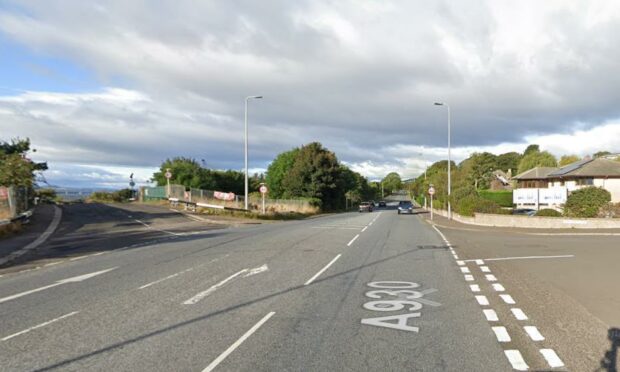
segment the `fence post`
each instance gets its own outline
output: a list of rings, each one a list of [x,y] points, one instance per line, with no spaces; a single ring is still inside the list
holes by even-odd
[[[8,187],[8,199],[10,218],[14,218],[16,215],[16,204],[14,199],[13,198],[15,194],[14,193],[14,188],[12,187]]]

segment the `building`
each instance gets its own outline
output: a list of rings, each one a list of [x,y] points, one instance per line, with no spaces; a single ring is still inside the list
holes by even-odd
[[[512,178],[518,183],[513,193],[513,203],[518,207],[524,208],[531,207],[536,209],[545,208],[558,208],[565,203],[568,196],[571,192],[580,188],[591,186],[601,187],[610,192],[613,204],[620,202],[620,161],[603,158],[581,160],[560,168],[539,167],[526,171]]]

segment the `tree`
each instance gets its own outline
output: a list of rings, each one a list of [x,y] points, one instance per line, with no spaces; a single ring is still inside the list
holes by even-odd
[[[43,171],[48,169],[46,162],[36,163],[27,158],[27,154],[30,150],[30,139],[21,140],[20,138],[11,140],[11,142],[0,142],[0,185],[9,186],[18,186],[31,188],[34,184],[35,176],[35,171]]]
[[[525,156],[530,154],[533,153],[539,153],[540,151],[539,145],[535,144],[530,144],[525,150],[523,155]]]
[[[532,152],[522,158],[519,164],[518,173],[522,173],[528,170],[532,169],[536,167],[557,167],[557,161],[555,157],[547,151],[541,152]]]
[[[562,155],[558,163],[558,166],[562,167],[580,160],[580,158],[576,155]]]
[[[497,168],[507,173],[510,169],[513,173],[517,172],[518,166],[521,159],[522,155],[517,152],[508,152],[497,156],[496,167]]]
[[[176,157],[174,158],[165,160],[160,167],[160,171],[153,174],[153,178],[159,186],[163,186],[167,184],[167,181],[165,177],[166,170],[170,169],[172,176],[170,180],[171,183],[178,184],[191,188],[209,189],[212,190],[216,188],[216,183],[214,178],[210,171],[201,167],[199,163],[194,159],[182,157]]]
[[[608,151],[599,151],[595,153],[594,153],[593,157],[596,158],[608,155],[611,155],[612,153]]]
[[[492,172],[496,169],[497,158],[495,155],[487,152],[475,153],[472,155],[465,161],[461,164],[461,168],[468,169],[467,178],[476,190],[481,189],[488,189]]]
[[[271,198],[281,198],[284,192],[282,183],[286,175],[293,167],[296,157],[299,152],[299,148],[296,148],[279,154],[268,167],[266,177],[266,183],[269,189],[269,194]]]
[[[385,193],[389,195],[390,194],[401,189],[402,187],[402,182],[401,178],[399,174],[395,172],[392,172],[385,176],[381,182],[383,186]]]

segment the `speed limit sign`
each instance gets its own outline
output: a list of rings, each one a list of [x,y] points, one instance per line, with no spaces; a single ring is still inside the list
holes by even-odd
[[[434,195],[435,191],[435,188],[431,186],[432,187],[429,187],[428,191],[429,195]]]
[[[168,179],[170,179],[172,176],[171,172],[169,171],[168,170],[165,174],[165,177]]]
[[[260,193],[264,194],[268,192],[268,190],[267,186],[263,185],[261,185],[259,189]]]

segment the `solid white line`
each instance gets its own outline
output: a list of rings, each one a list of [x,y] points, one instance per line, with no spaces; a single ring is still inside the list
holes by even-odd
[[[460,267],[461,272],[464,273],[470,273],[470,271],[468,267]]]
[[[502,284],[497,283],[493,283],[492,286],[494,290],[498,292],[502,292],[506,290],[505,289]]]
[[[576,256],[572,255],[558,255],[556,256],[531,256],[513,257],[491,258],[486,258],[483,260],[488,261],[495,261],[510,260],[531,259],[541,259],[562,258],[572,258]]]
[[[310,284],[319,276],[333,264],[341,255],[342,254],[339,254],[333,259],[324,267],[311,278],[303,285],[308,285]]]
[[[470,285],[470,288],[472,292],[480,292],[480,288],[479,285],[473,284],[475,285]]]
[[[524,326],[524,329],[532,340],[535,341],[541,341],[546,340],[535,326]]]
[[[504,353],[514,369],[520,371],[525,371],[529,369],[529,367],[525,362],[519,350],[505,350]]]
[[[490,274],[486,274],[488,275],[485,275],[485,277],[487,280],[488,281],[497,281],[497,279],[494,275]]]
[[[511,308],[511,311],[517,320],[528,320],[528,318],[524,312],[519,308]]]
[[[473,275],[464,275],[465,280],[468,281],[474,281],[474,279]]]
[[[476,259],[475,262],[477,265],[484,265],[484,261],[480,259]]]
[[[483,309],[483,312],[488,322],[489,321],[497,321],[499,320],[497,315],[495,311],[491,309]]]
[[[492,272],[491,271],[488,266],[480,266],[480,270],[483,272],[490,273],[488,272]]]
[[[553,349],[540,349],[540,352],[546,360],[548,362],[549,366],[553,368],[558,367],[562,367],[565,365],[564,364],[558,356]]]
[[[479,304],[479,305],[484,306],[490,305],[489,304],[489,302],[486,296],[482,295],[476,295],[475,298]]]
[[[31,331],[45,326],[51,324],[55,322],[79,313],[79,311],[75,311],[61,316],[57,318],[51,320],[18,332],[0,339],[0,341],[6,341],[17,336],[24,334]]]
[[[182,303],[188,305],[195,304],[205,297],[206,297],[224,285],[229,281],[242,274],[248,271],[248,269],[244,269],[232,275],[218,283],[212,286],[208,289],[204,291],[199,293],[191,298]]]
[[[444,241],[444,242],[448,240],[447,239],[443,233],[434,225],[431,226],[438,232],[438,233]]]
[[[359,234],[358,234],[352,239],[351,240],[347,245],[348,246],[350,246],[359,236]]]
[[[362,232],[364,232],[368,227],[369,226],[365,226],[361,231]]]
[[[508,342],[512,341],[505,327],[501,326],[495,326],[497,327],[492,327],[492,329],[495,334],[498,341],[499,342]]]
[[[505,303],[510,304],[514,304],[516,303],[512,297],[508,294],[500,294],[499,296],[503,299]]]
[[[216,368],[220,363],[238,347],[257,330],[270,318],[276,313],[274,312],[270,312],[251,328],[234,343],[205,368],[202,372],[209,372]]]

